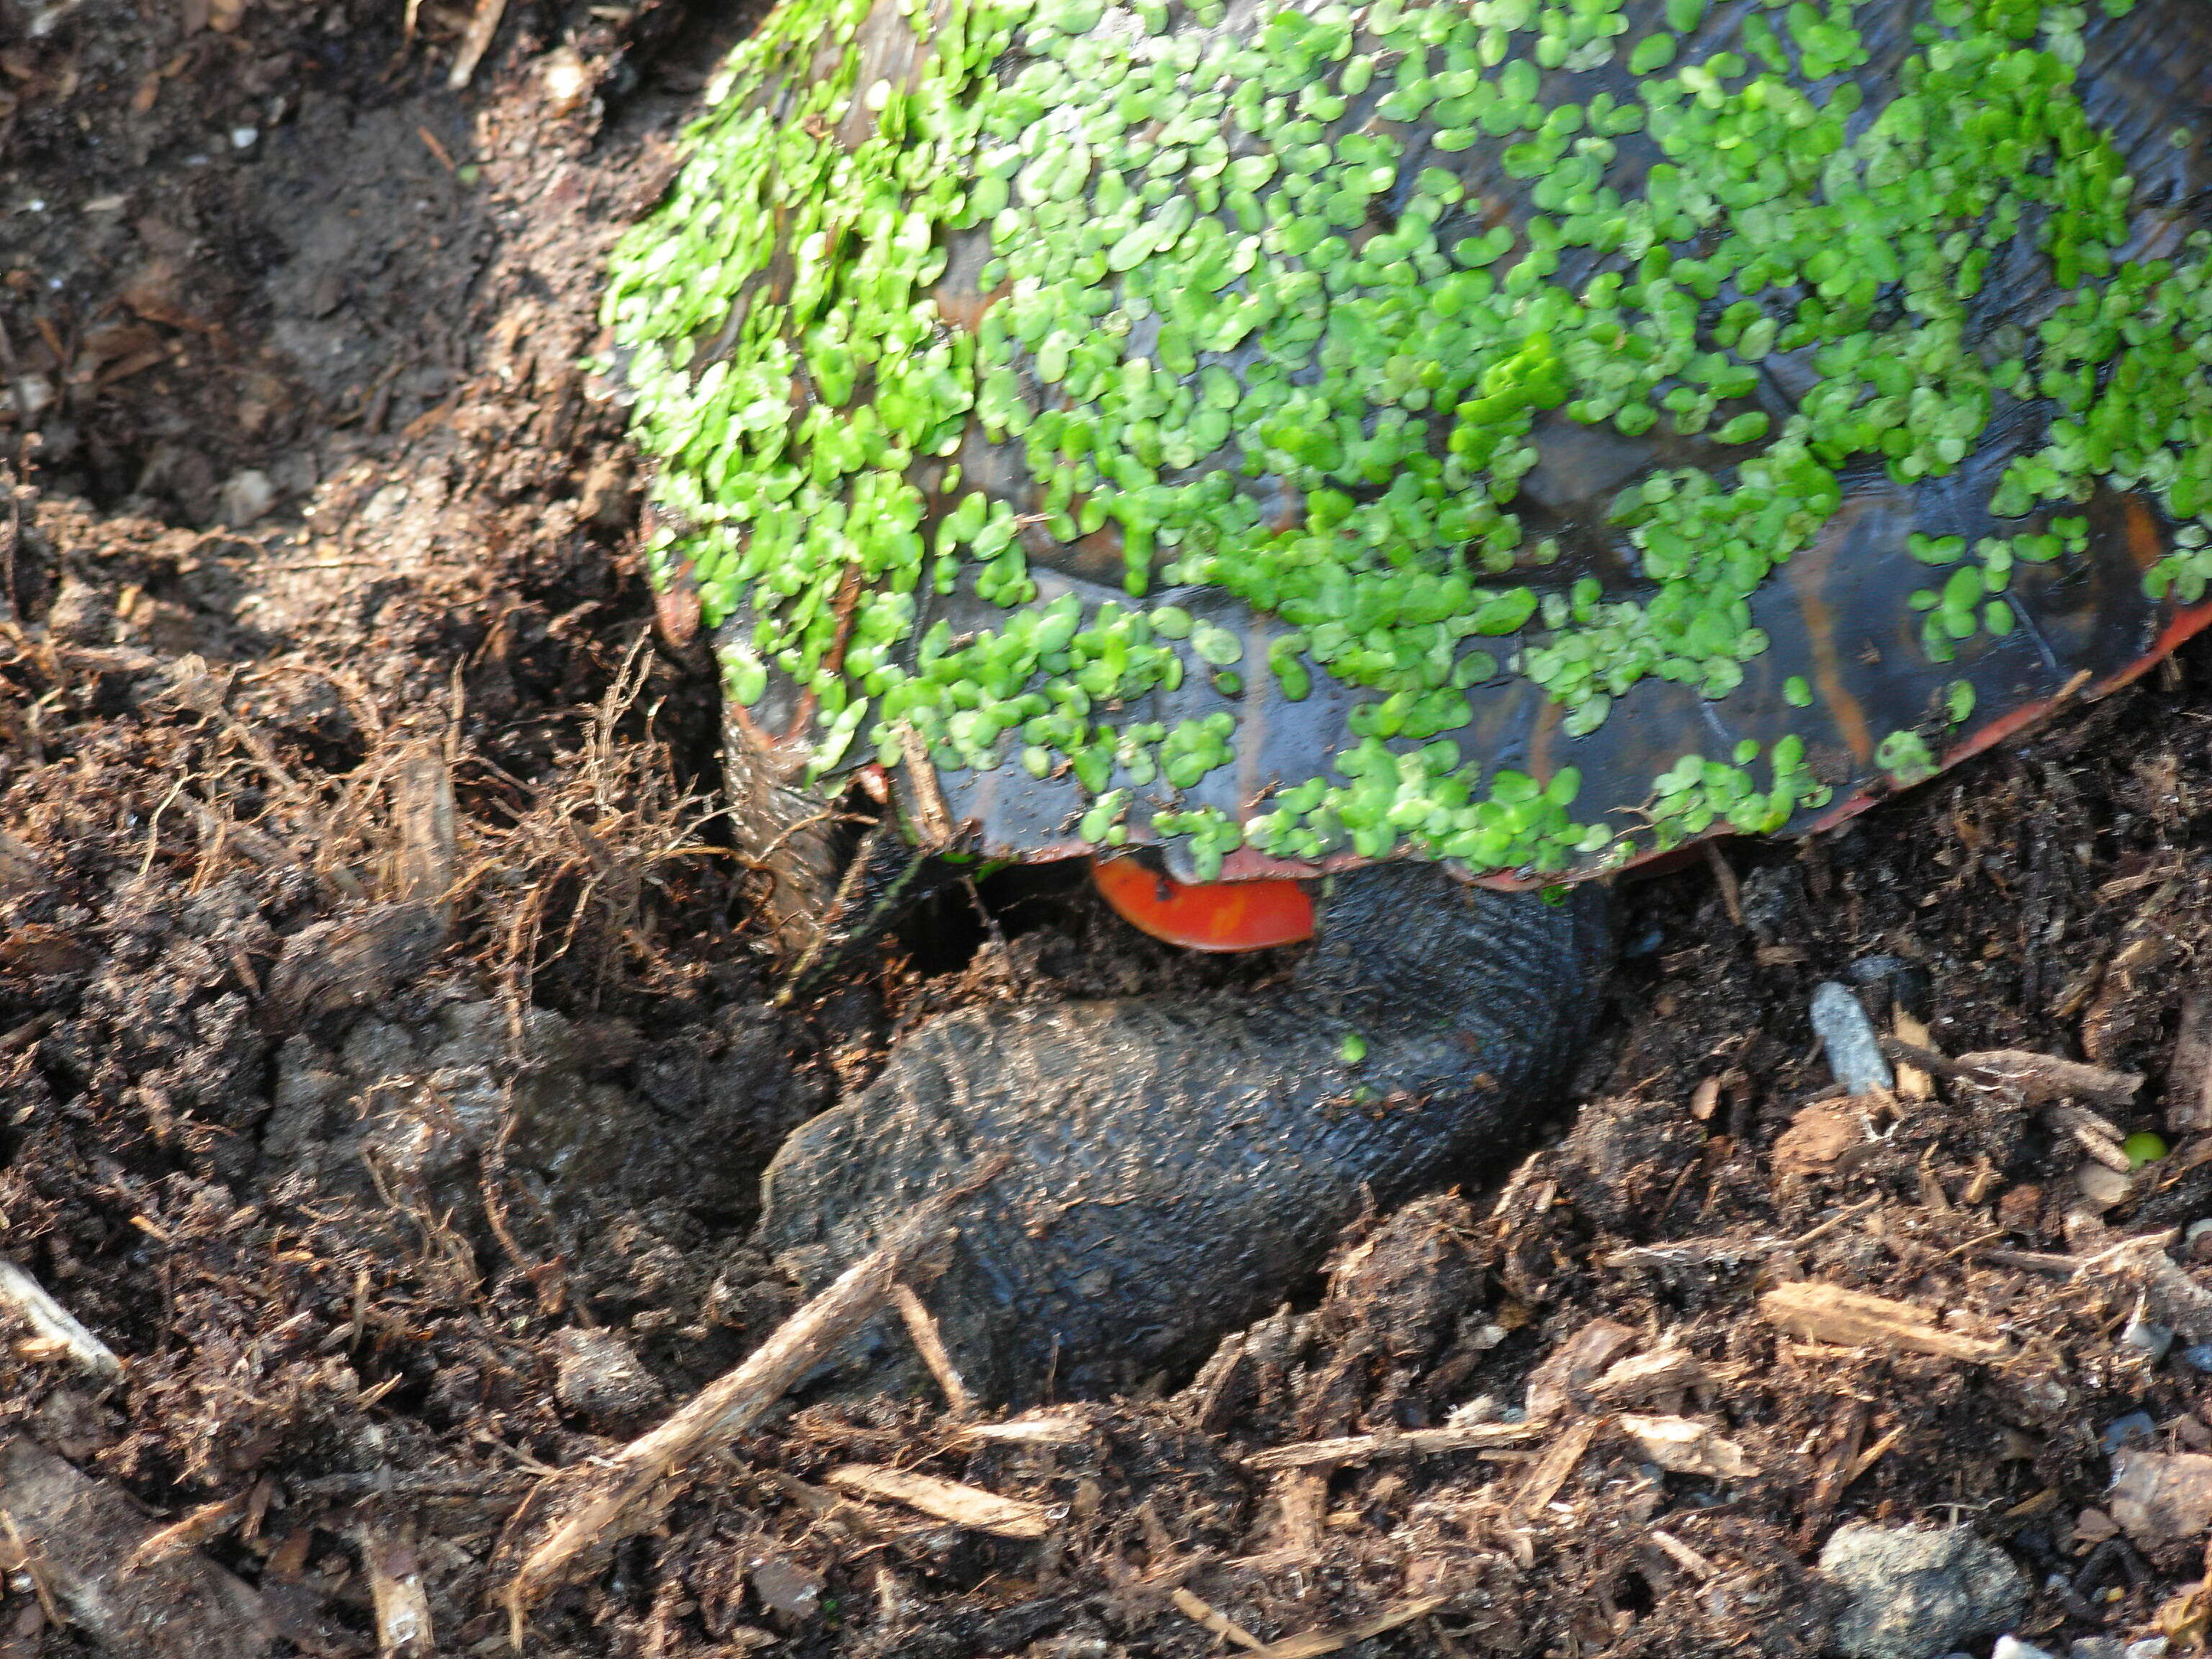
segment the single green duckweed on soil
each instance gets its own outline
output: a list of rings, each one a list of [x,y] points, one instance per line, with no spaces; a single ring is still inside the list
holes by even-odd
[[[1988,441],[2013,447],[1988,501],[2008,537],[1916,537],[1919,650],[1942,665],[1978,634],[2009,632],[2012,573],[2080,553],[2095,489],[2143,490],[2166,517],[2170,550],[2144,579],[2152,598],[2192,604],[2212,580],[2212,238],[2148,207],[2074,91],[2092,9],[2019,0],[1933,0],[1898,73],[1863,87],[1871,7],[1793,0],[1720,27],[1699,0],[1500,0],[1226,13],[1223,3],[786,2],[729,62],[670,198],[622,244],[606,301],[645,448],[659,459],[657,571],[689,565],[738,702],[757,702],[778,671],[810,692],[817,774],[922,744],[943,768],[1074,774],[1092,802],[1080,836],[1117,843],[1132,801],[1159,778],[1182,790],[1235,758],[1233,718],[1140,722],[1124,705],[1202,675],[1224,694],[1307,698],[1322,676],[1363,692],[1348,740],[1237,823],[1214,809],[1157,813],[1152,833],[1188,836],[1202,871],[1242,844],[1284,858],[1411,850],[1490,868],[1557,869],[1630,851],[1619,824],[1578,818],[1575,769],[1533,778],[1462,746],[1471,687],[1517,674],[1561,705],[1569,736],[1595,731],[1629,689],[1656,677],[1726,700],[1768,645],[1748,602],[1777,567],[1812,546],[1845,501],[1844,469],[1879,466],[1900,487],[1953,476]],[[1790,733],[1682,760],[1651,781],[1644,846],[1729,825],[1770,830],[1829,793]],[[1551,572],[1561,549],[1516,512],[1524,478],[1577,426],[1649,448],[1605,514],[1640,577],[1632,586]],[[1041,597],[1024,531],[1119,550],[1126,602]],[[1212,588],[1272,620],[1263,653],[1188,605]],[[1877,758],[1900,781],[1929,771],[1942,724],[1887,738]],[[1005,608],[1000,626],[956,637],[933,603],[962,590]],[[1025,479],[1022,494],[963,479],[982,457]],[[1940,713],[1963,724],[1976,695],[1958,679]],[[2048,419],[1994,430],[2004,412],[2036,399]]]

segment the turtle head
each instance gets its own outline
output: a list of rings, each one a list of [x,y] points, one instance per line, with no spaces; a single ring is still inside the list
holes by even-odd
[[[1122,918],[1154,938],[1189,949],[1216,952],[1244,951],[1295,943],[1312,936],[1315,908],[1304,884],[1293,879],[1279,878],[1189,884],[1178,882],[1140,854],[1100,860],[1093,865],[1093,880],[1108,903]]]

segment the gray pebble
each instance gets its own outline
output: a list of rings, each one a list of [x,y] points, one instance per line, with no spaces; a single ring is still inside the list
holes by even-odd
[[[2100,1437],[2100,1448],[2107,1456],[2134,1442],[2153,1440],[2158,1433],[2156,1421],[2146,1412],[2137,1411],[2119,1418],[2108,1425]]]
[[[2008,1556],[1965,1528],[1936,1530],[1850,1524],[1836,1529],[1821,1552],[1818,1570],[1845,1591],[1850,1599],[1833,1627],[1834,1650],[1846,1659],[1930,1659],[1978,1635],[2001,1628],[2018,1619],[2027,1601],[2028,1583]]]
[[[1824,981],[1814,989],[1810,1004],[1810,1023],[1822,1044],[1830,1068],[1838,1082],[1854,1097],[1892,1089],[1894,1076],[1880,1048],[1878,1035],[1862,1003],[1848,988],[1836,981]]]

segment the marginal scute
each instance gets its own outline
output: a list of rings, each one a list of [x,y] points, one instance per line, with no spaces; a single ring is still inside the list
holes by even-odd
[[[2212,179],[2201,130],[2212,31],[2196,0],[1923,0],[1911,8],[1830,0],[1708,15],[1695,0],[1474,0],[1466,4],[786,0],[732,60],[666,204],[622,244],[606,304],[641,444],[658,459],[656,573],[697,585],[737,701],[801,730],[819,778],[872,757],[902,777],[919,754],[994,854],[1153,842],[1202,878],[1240,850],[1310,863],[1413,852],[1492,872],[1586,872],[1711,831],[1802,826],[1848,791],[1910,780],[2076,680],[2112,681],[2163,641],[2212,583],[2212,244],[2197,209]]]

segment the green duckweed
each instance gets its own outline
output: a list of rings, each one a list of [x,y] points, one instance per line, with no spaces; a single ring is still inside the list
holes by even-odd
[[[2164,1139],[2155,1133],[2144,1131],[2130,1134],[2122,1143],[2122,1151],[2127,1158],[2131,1169],[2139,1169],[2147,1164],[2162,1159],[2167,1155],[2168,1148]]]
[[[727,696],[751,705],[782,675],[811,694],[817,774],[923,746],[940,767],[1075,777],[1089,798],[1081,837],[1120,845],[1157,782],[1184,791],[1234,760],[1233,717],[1140,722],[1126,711],[1196,674],[1229,699],[1267,685],[1297,701],[1329,683],[1360,695],[1347,745],[1234,819],[1213,809],[1151,811],[1152,833],[1183,838],[1202,872],[1244,844],[1284,858],[1413,850],[1488,868],[1565,869],[1728,826],[1771,830],[1830,795],[1796,736],[1681,759],[1653,781],[1635,833],[1577,819],[1575,770],[1527,777],[1461,740],[1471,686],[1516,673],[1559,705],[1568,736],[1595,732],[1638,683],[1667,679],[1725,705],[1768,647],[1747,603],[1776,567],[1811,546],[1843,502],[1842,471],[1872,462],[1904,486],[1956,472],[2009,398],[2050,398],[2049,433],[2006,467],[1989,505],[2020,528],[2007,538],[1914,537],[1917,647],[1935,664],[2014,625],[2013,574],[2087,544],[2080,504],[2100,485],[2148,491],[2180,529],[2144,581],[2151,597],[2193,603],[2212,585],[2212,266],[2203,232],[2167,258],[2130,260],[2133,183],[2073,92],[2081,13],[2039,0],[1933,0],[1902,72],[1870,110],[1855,0],[1802,0],[1721,30],[1701,0],[1316,3],[1224,34],[1218,0],[784,0],[714,83],[666,202],[619,244],[605,303],[641,447],[655,460],[655,580],[686,570],[719,636]],[[1705,462],[1651,471],[1621,489],[1610,516],[1641,568],[1632,592],[1585,580],[1542,598],[1515,576],[1561,556],[1516,508],[1561,422],[1665,441]],[[1979,338],[1972,308],[1994,258],[2029,236],[2061,300],[2037,325]],[[1030,565],[1039,544],[1108,545],[1127,602],[1085,605]],[[1492,165],[1526,185],[1531,212],[1494,224],[1468,184]],[[1883,738],[1875,763],[1899,783],[1935,769],[1926,732]],[[1247,635],[1199,617],[1191,594],[1227,593],[1269,629]],[[939,602],[963,593],[999,608],[998,625],[954,636]],[[1926,731],[1971,717],[1973,686],[1952,681]],[[1777,353],[1803,365],[1793,403],[1765,372]],[[1782,699],[1810,708],[1812,686],[1791,675]],[[1022,478],[1018,505],[981,476]]]

